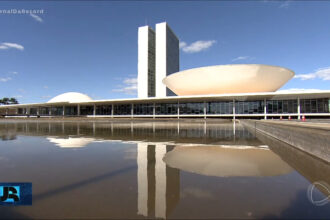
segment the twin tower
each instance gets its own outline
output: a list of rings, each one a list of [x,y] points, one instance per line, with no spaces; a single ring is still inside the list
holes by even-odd
[[[138,98],[159,97],[173,96],[176,95],[161,82],[166,76],[179,71],[179,40],[166,22],[156,24],[156,32],[148,26],[139,27],[138,32]]]

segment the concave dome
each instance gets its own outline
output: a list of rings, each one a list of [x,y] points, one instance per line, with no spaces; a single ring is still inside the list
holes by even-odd
[[[84,94],[76,92],[68,92],[59,95],[49,100],[48,103],[65,102],[75,103],[78,102],[85,102],[92,101],[92,98]]]

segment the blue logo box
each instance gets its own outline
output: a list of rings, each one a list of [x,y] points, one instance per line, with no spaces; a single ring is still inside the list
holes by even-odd
[[[32,183],[0,183],[0,206],[11,206],[28,205],[32,205]]]

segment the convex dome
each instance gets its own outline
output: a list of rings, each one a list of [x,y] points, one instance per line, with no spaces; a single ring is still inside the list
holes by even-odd
[[[48,103],[65,102],[75,103],[80,102],[85,102],[92,101],[92,98],[84,94],[76,92],[68,92],[59,95],[49,100]]]

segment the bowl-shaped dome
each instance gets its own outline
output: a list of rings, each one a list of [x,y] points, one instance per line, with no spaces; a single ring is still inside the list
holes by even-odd
[[[237,64],[233,65],[222,65],[212,66],[190,69],[172,74],[163,79],[163,83],[177,95],[200,95],[215,94],[238,93],[270,92],[274,92],[284,85],[286,82],[294,76],[294,72],[286,68],[275,66],[256,64]]]
[[[217,146],[201,146],[197,147],[183,146],[178,146],[166,154],[163,160],[168,166],[189,172],[210,176],[224,177],[241,176],[239,177],[248,176],[274,176],[287,174],[292,171],[292,168],[282,161],[281,158],[268,149],[256,148],[236,149],[234,145],[231,149],[230,146],[223,147]]]
[[[53,98],[48,101],[48,103],[63,102],[68,102],[72,103],[81,102],[85,102],[92,101],[92,99],[88,96],[84,94],[75,92],[67,92],[69,93],[64,93]]]

